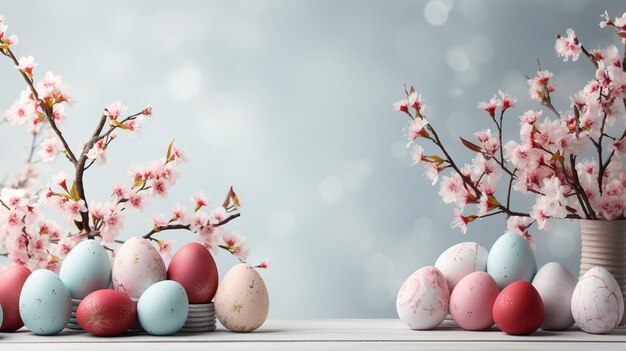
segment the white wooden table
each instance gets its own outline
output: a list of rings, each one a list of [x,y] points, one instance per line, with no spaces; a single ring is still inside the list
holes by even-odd
[[[65,331],[56,336],[36,336],[27,331],[20,331],[12,334],[0,333],[0,351],[41,350],[87,351],[110,350],[118,351],[129,350],[204,350],[350,350],[476,350],[569,350],[626,350],[626,329],[621,328],[608,335],[590,335],[574,329],[562,332],[551,332],[539,331],[529,336],[510,336],[494,329],[489,331],[477,332],[461,331],[450,322],[446,322],[436,330],[426,331],[413,331],[406,328],[399,320],[389,319],[348,319],[344,320],[280,320],[268,321],[261,329],[252,333],[242,334],[227,332],[220,326],[217,331],[200,334],[178,334],[173,336],[161,337],[139,334],[113,338],[97,338],[84,333]]]

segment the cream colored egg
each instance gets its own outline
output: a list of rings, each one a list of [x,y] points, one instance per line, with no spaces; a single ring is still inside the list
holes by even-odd
[[[216,313],[217,317],[223,326],[232,331],[239,332],[250,332],[260,327],[265,321],[268,315],[269,309],[269,298],[267,289],[263,280],[257,271],[251,266],[244,263],[240,263],[229,270],[224,277],[219,285],[214,301]]]
[[[114,289],[127,293],[132,298],[139,298],[146,289],[155,283],[166,279],[166,270],[164,262],[160,254],[148,240],[140,237],[133,237],[125,242],[116,253],[112,273],[112,281]]]
[[[619,285],[609,271],[601,267],[593,267],[584,274],[580,279],[573,292],[571,303],[571,309],[573,317],[580,328],[587,333],[598,334],[603,334],[608,333],[617,327],[622,319],[624,312],[624,300]]]
[[[445,318],[448,312],[449,298],[449,290],[444,277],[440,271],[436,268],[431,266],[427,266],[419,269],[409,276],[399,290],[396,301],[396,307],[399,318],[412,329],[419,330],[431,329],[437,327]]]
[[[440,255],[435,264],[435,266],[444,276],[450,292],[451,292],[459,281],[467,275],[476,271],[486,271],[488,253],[487,249],[475,242],[464,242],[455,245],[449,248]]]

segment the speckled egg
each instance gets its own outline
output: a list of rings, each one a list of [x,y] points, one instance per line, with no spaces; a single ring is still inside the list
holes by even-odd
[[[217,267],[212,255],[204,246],[197,242],[193,242],[184,246],[176,252],[169,264],[167,273],[168,279],[179,282],[185,289],[189,298],[189,303],[194,304],[202,304],[210,302],[214,297],[217,290],[219,277]]]
[[[0,324],[0,332],[12,332],[19,329],[24,325],[21,319],[19,311],[19,300],[23,285],[31,273],[30,269],[23,265],[15,265],[0,272],[0,305],[2,305],[3,313],[3,320]]]
[[[509,284],[515,281],[520,280],[532,281],[537,269],[536,261],[534,253],[531,247],[523,237],[516,233],[504,233],[493,245],[488,255],[487,268],[487,272],[494,278],[500,290],[504,288]]]
[[[484,272],[473,272],[464,277],[456,286],[450,297],[450,313],[457,325],[466,330],[483,330],[491,327],[494,323],[492,312],[494,303],[499,293],[499,290],[496,283],[488,273]]]
[[[474,242],[463,242],[455,245],[449,248],[440,255],[435,264],[435,266],[444,276],[448,285],[450,292],[452,292],[456,285],[462,278],[471,273],[477,271],[486,271],[488,252],[482,245]]]
[[[134,324],[137,319],[136,307],[132,300],[124,292],[108,289],[102,289],[93,292],[86,296],[79,304],[76,312],[76,319],[79,324],[84,330],[93,335],[100,336],[114,336],[123,334],[129,328]]]
[[[93,291],[108,288],[111,277],[111,267],[109,258],[105,249],[96,240],[84,240],[74,247],[63,261],[59,274],[60,278],[69,290],[73,299],[82,299]]]
[[[609,333],[618,326],[624,315],[624,300],[619,285],[609,271],[601,267],[594,267],[590,269],[581,277],[574,290],[571,301],[571,309],[573,317],[579,327],[585,332],[595,334],[602,334]]]
[[[551,262],[546,264],[538,271],[533,280],[532,284],[539,293],[544,304],[545,312],[545,317],[541,328],[545,330],[564,330],[569,328],[575,323],[570,309],[572,294],[576,285],[576,280],[568,270],[562,265],[556,262]]]
[[[255,268],[245,263],[240,263],[229,270],[224,277],[219,286],[214,300],[216,313],[217,317],[224,327],[232,331],[239,332],[249,332],[257,329],[264,323],[268,315],[269,309],[269,298],[267,289],[263,280]]]
[[[69,291],[55,273],[44,269],[40,269],[33,272],[27,279],[22,289],[20,296],[20,303],[19,307],[20,315],[26,327],[34,333],[40,335],[53,335],[58,333],[63,330],[69,321],[72,308],[71,297]]]
[[[402,285],[398,293],[396,303],[397,312],[400,319],[412,329],[423,330],[435,328],[444,320],[448,312],[448,307],[450,294],[447,284],[443,275],[437,268],[431,266],[427,266],[419,269],[412,274]]]
[[[183,286],[175,281],[165,280],[156,283],[148,288],[142,295],[138,302],[137,309],[138,318],[141,325],[144,330],[153,335],[170,335],[179,331],[183,326],[187,319],[189,309],[188,298]]]
[[[139,298],[146,289],[155,283],[166,279],[166,270],[164,262],[160,254],[148,240],[140,237],[133,237],[125,242],[116,253],[112,273],[112,278],[113,288],[126,293],[132,298]]]

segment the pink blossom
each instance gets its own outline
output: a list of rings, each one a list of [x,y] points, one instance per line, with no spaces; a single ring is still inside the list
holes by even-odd
[[[208,225],[209,219],[209,215],[203,212],[197,212],[190,216],[190,230],[193,232],[200,232],[202,228]]]
[[[174,141],[171,142],[168,153],[168,157],[167,162],[182,161],[182,162],[186,161],[186,157],[184,151],[178,147],[177,143]]]
[[[115,183],[117,184],[114,184],[112,190],[112,194],[111,196],[116,200],[120,200],[128,197],[129,190],[123,185],[119,183]]]
[[[99,164],[103,164],[106,163],[106,156],[107,158],[106,147],[107,147],[105,139],[99,139],[86,154],[87,158],[94,160]]]
[[[493,118],[495,117],[495,112],[498,107],[500,107],[502,102],[495,96],[494,95],[489,102],[481,101],[478,105],[477,107],[485,111]]]
[[[497,135],[493,135],[490,129],[486,129],[488,130],[479,131],[474,134],[476,138],[481,144],[481,151],[490,156],[494,155],[500,147],[499,142]]]
[[[410,123],[406,129],[407,135],[409,142],[409,144],[415,140],[420,136],[425,137],[428,135],[425,130],[426,125],[428,125],[428,121],[424,118],[420,118],[418,117],[410,122]]]
[[[411,155],[414,164],[418,164],[420,162],[424,159],[424,150],[421,146],[417,145],[413,148]]]
[[[212,211],[211,210],[210,217],[210,222],[213,224],[217,224],[221,222],[226,219],[226,212],[225,208],[220,206]]]
[[[500,90],[499,93],[501,101],[502,111],[503,112],[510,108],[515,107],[516,105],[517,99],[513,97],[509,94]]]
[[[168,224],[168,221],[161,215],[156,215],[158,216],[154,216],[152,220],[153,222],[154,227],[160,228]]]
[[[539,229],[547,229],[548,220],[550,217],[546,214],[545,213],[541,205],[542,204],[534,204],[530,213],[531,218],[532,218],[537,221],[537,222]]]
[[[616,17],[613,24],[616,28],[623,30],[626,30],[626,12],[620,17]]]
[[[105,115],[111,120],[116,120],[121,116],[125,114],[127,110],[127,106],[123,105],[119,100],[107,105],[105,109]]]
[[[193,195],[192,200],[193,201],[195,205],[194,207],[194,211],[196,212],[203,207],[207,206],[208,204],[208,202],[206,198],[203,194],[197,193]]]
[[[151,116],[153,112],[153,109],[151,105],[147,105],[142,111],[142,114],[146,116]]]
[[[179,221],[183,223],[184,224],[186,224],[187,220],[187,211],[185,207],[184,207],[179,203],[177,203],[173,210],[173,214],[172,219],[174,221]]]
[[[169,241],[161,240],[157,240],[157,243],[159,247],[159,252],[164,259],[171,258],[171,255],[172,247],[175,242],[174,240],[167,240]]]
[[[34,56],[30,56],[26,57],[21,57],[18,61],[18,66],[15,67],[25,74],[30,78],[32,78],[33,72],[33,68],[38,65],[34,60]]]
[[[416,92],[412,92],[408,97],[408,104],[418,112],[418,115],[425,106],[423,102],[421,94],[419,96]]]
[[[139,192],[134,192],[129,195],[128,199],[128,203],[131,207],[136,209],[142,211],[145,203],[145,197],[143,193]]]
[[[563,37],[558,34],[555,45],[555,49],[558,56],[562,56],[564,62],[567,62],[570,56],[572,57],[572,61],[577,61],[579,57],[582,52],[581,45],[578,40],[574,32],[571,28],[566,29],[567,37]]]
[[[442,169],[435,163],[434,162],[430,162],[425,164],[426,170],[425,176],[432,182],[432,185],[435,185],[437,183],[439,175]]]
[[[408,110],[409,102],[407,99],[403,99],[394,103],[393,106],[394,110],[396,111],[408,113]]]
[[[608,14],[608,11],[605,11],[601,16],[602,20],[599,24],[600,28],[604,28],[608,26],[613,24]]]
[[[550,84],[550,80],[554,74],[546,70],[541,70],[543,71],[538,71],[536,76],[528,80],[530,98],[541,103],[547,101],[546,91],[548,94],[555,91],[555,88]]]
[[[167,193],[167,186],[164,180],[160,179],[157,180],[153,182],[151,190],[152,193],[161,197],[166,197]]]
[[[270,267],[271,263],[269,258],[264,258],[260,264],[255,267],[259,268],[266,269]]]
[[[544,111],[537,111],[529,110],[525,112],[520,117],[521,123],[534,124],[538,121],[541,116],[543,112]]]
[[[619,157],[617,158],[622,158],[626,153],[626,143],[624,139],[616,139],[610,143],[608,147],[609,151],[615,152],[615,156]]]
[[[64,149],[62,144],[58,138],[56,136],[48,138],[42,141],[39,149],[38,154],[43,162],[52,162]]]
[[[27,202],[26,194],[25,190],[21,189],[15,189],[3,188],[0,192],[0,199],[2,203],[12,209],[16,209],[21,207],[26,206]]]
[[[119,211],[116,210],[115,205],[111,204],[108,204],[108,210],[103,220],[103,225],[100,230],[100,234],[104,242],[113,242],[117,237],[123,226],[124,215]]]
[[[82,220],[81,213],[86,212],[87,209],[83,200],[82,199],[78,201],[73,200],[69,200],[63,210],[65,215],[67,219],[79,222]]]
[[[204,234],[200,233],[197,237],[197,241],[201,244],[214,255],[214,256],[218,254],[218,240],[216,236],[217,235],[209,234]]]
[[[531,217],[512,216],[507,219],[507,231],[519,233],[521,235],[527,231],[528,227],[532,224],[533,220]]]
[[[452,224],[451,223],[452,228],[458,228],[465,234],[467,231],[467,224],[473,221],[476,218],[473,216],[464,216],[460,210],[455,208],[454,211],[454,216]]]
[[[139,116],[134,119],[124,123],[124,124],[130,133],[129,136],[134,137],[140,135],[142,127],[145,121],[145,119],[143,116]]]

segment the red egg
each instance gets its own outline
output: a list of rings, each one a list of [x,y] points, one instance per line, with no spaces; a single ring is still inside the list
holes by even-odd
[[[2,307],[3,316],[2,323],[0,327],[0,332],[12,332],[20,328],[24,325],[20,316],[19,309],[19,300],[22,288],[24,283],[31,273],[30,269],[23,265],[15,265],[0,272],[0,304]]]
[[[497,327],[501,330],[509,334],[516,335],[524,335],[532,333],[540,327],[544,320],[544,304],[538,292],[529,282],[520,280],[510,284],[500,292],[493,307],[493,317]]]
[[[126,293],[120,291],[108,289],[102,289],[91,293],[85,297],[79,305],[77,309],[76,315],[78,323],[83,329],[91,334],[98,336],[114,336],[122,334],[136,321],[137,317],[136,306]]]
[[[210,253],[203,245],[193,242],[186,245],[176,252],[171,261],[168,268],[167,276],[169,280],[173,280],[181,284],[185,288],[190,304],[196,304],[207,303],[211,301],[215,295],[218,284],[218,271],[214,259]]]

